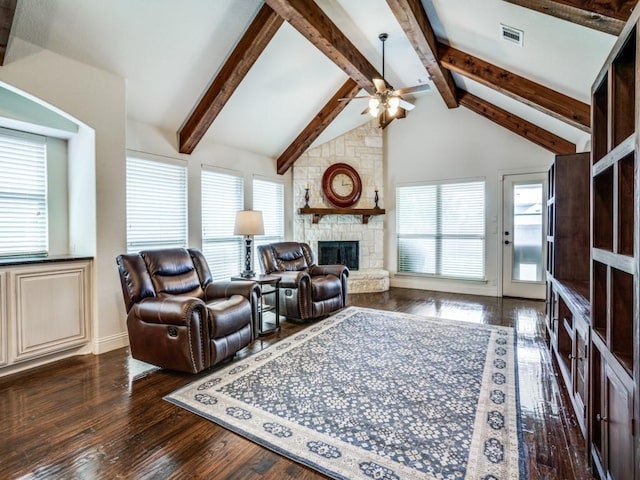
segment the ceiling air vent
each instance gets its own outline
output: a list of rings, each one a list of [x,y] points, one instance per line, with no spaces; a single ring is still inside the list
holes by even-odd
[[[504,40],[522,47],[523,45],[523,40],[524,32],[521,30],[501,24],[500,26],[502,39]]]

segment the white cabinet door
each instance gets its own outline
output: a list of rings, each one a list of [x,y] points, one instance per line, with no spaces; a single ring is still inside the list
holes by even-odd
[[[65,262],[47,264],[13,269],[9,271],[9,289],[10,293],[8,305],[10,320],[12,343],[12,362],[18,362],[60,351],[87,343],[90,339],[89,323],[90,313],[89,287],[90,283],[90,262]]]
[[[4,272],[0,272],[0,366],[6,365],[8,361],[8,335],[7,326],[8,320],[7,316],[6,301],[7,293],[6,276]]]

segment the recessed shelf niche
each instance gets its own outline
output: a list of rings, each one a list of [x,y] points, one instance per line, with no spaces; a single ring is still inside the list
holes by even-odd
[[[609,251],[613,251],[613,185],[614,174],[613,167],[609,167],[594,178],[593,207],[593,247]]]

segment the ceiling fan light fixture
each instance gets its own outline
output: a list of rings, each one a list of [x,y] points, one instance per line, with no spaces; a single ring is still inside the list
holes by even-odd
[[[388,112],[391,116],[395,116],[398,111],[400,100],[397,96],[392,96],[388,101]]]
[[[369,101],[369,112],[373,117],[377,117],[380,112],[380,100],[377,98],[371,98]]]
[[[361,113],[365,114],[367,113],[374,117],[379,119],[379,125],[382,126],[388,121],[385,119],[396,117],[401,107],[406,111],[410,111],[416,106],[403,98],[403,95],[429,90],[429,85],[420,81],[420,85],[398,89],[395,89],[385,81],[385,42],[388,38],[388,33],[381,33],[378,37],[382,44],[382,79],[377,76],[371,79],[373,89],[368,89],[368,95],[358,96],[338,99],[341,101],[349,101],[352,99],[369,98],[368,108]],[[404,118],[403,114],[400,118]]]

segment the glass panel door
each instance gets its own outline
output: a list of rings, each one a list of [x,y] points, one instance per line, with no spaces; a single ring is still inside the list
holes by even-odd
[[[503,295],[530,298],[545,298],[544,272],[546,248],[545,226],[546,206],[546,172],[527,174],[505,175],[503,187],[503,235],[502,239],[503,259]]]

